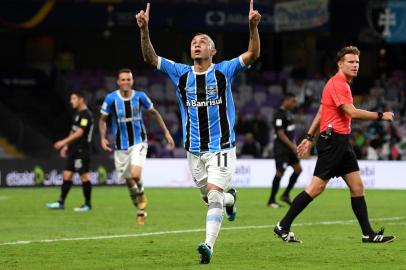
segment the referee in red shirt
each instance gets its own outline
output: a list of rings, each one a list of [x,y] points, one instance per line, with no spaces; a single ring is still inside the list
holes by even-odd
[[[320,126],[320,135],[317,141],[317,149],[318,157],[313,177],[311,182],[304,191],[295,198],[289,210],[279,223],[275,226],[274,231],[283,241],[301,243],[290,230],[292,222],[313,199],[323,192],[330,178],[341,176],[349,187],[351,195],[351,203],[353,211],[362,229],[362,243],[382,243],[394,241],[395,236],[383,236],[384,230],[374,231],[370,224],[364,194],[364,186],[360,174],[358,163],[352,147],[349,141],[349,137],[351,130],[351,118],[369,121],[393,121],[394,114],[390,112],[372,112],[355,108],[349,83],[358,74],[360,50],[353,46],[348,46],[340,50],[337,54],[336,62],[339,70],[326,84],[323,91],[320,108],[312,123],[307,135],[297,148],[298,156],[303,156],[311,149],[313,137]]]

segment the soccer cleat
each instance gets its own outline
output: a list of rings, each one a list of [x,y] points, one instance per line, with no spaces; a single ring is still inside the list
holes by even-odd
[[[46,206],[48,209],[59,210],[64,210],[64,205],[62,203],[58,202],[54,202],[52,203],[47,203]]]
[[[280,198],[280,200],[288,204],[289,206],[292,205],[292,201],[290,200],[289,196],[285,195],[282,195]]]
[[[137,202],[137,206],[139,210],[144,210],[147,206],[147,198],[144,192],[144,191],[140,193],[137,193],[137,199],[136,197]]]
[[[276,235],[284,241],[286,242],[293,243],[302,243],[302,241],[298,240],[295,236],[293,232],[285,230],[281,227],[279,223],[275,226],[274,231],[275,235]]]
[[[279,203],[275,202],[269,202],[267,206],[271,208],[281,208],[282,207]]]
[[[234,221],[236,217],[237,213],[236,204],[237,195],[237,191],[233,188],[230,189],[226,192],[229,193],[234,197],[234,204],[230,206],[226,206],[225,209],[226,209],[227,219],[230,221]]]
[[[91,207],[92,206],[88,205],[85,204],[77,208],[72,209],[76,212],[87,212],[91,211]]]
[[[369,235],[365,236],[363,234],[362,238],[362,242],[365,243],[389,243],[394,241],[396,237],[394,236],[384,236],[384,228],[381,228],[379,231]]]
[[[147,212],[145,211],[139,211],[137,212],[136,223],[138,225],[143,225],[145,224],[145,220],[147,216]]]
[[[205,243],[200,243],[202,244],[199,244],[197,249],[200,255],[200,263],[202,264],[206,264],[210,263],[210,262],[212,255],[211,247]]]

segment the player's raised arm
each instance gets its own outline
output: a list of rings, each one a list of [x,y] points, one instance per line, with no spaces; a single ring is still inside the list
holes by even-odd
[[[154,49],[150,40],[149,33],[148,22],[149,24],[150,3],[147,3],[146,10],[142,10],[137,14],[135,16],[137,24],[138,25],[140,29],[141,39],[141,47],[143,55],[144,61],[156,67],[158,63],[158,57]]]
[[[243,53],[241,56],[243,61],[245,65],[249,65],[254,63],[256,59],[260,56],[260,39],[258,29],[258,25],[261,19],[261,14],[257,11],[259,10],[254,10],[253,1],[254,0],[251,0],[250,2],[249,17],[248,15],[249,25],[249,32],[250,32],[248,49],[247,52]]]

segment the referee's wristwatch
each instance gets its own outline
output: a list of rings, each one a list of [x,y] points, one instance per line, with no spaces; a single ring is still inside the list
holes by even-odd
[[[313,142],[313,140],[314,136],[308,133],[307,133],[305,137],[305,139],[311,142]]]
[[[381,121],[383,117],[383,112],[377,112],[377,121]]]

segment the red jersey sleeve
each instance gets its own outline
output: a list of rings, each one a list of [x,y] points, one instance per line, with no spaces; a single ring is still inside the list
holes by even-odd
[[[331,94],[332,99],[336,107],[338,107],[344,104],[352,104],[353,100],[351,90],[349,84],[346,82],[338,80],[333,80],[333,85],[332,89]]]

